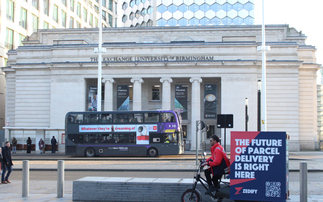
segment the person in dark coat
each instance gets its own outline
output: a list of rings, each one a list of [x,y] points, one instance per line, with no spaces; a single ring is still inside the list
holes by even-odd
[[[11,155],[10,142],[8,141],[6,141],[5,146],[3,149],[2,154],[3,158],[2,163],[3,161],[3,169],[1,181],[2,184],[6,184],[10,183],[9,179],[10,173],[11,175],[13,163],[12,162]]]
[[[57,142],[55,138],[55,136],[53,136],[52,140],[51,138],[51,143],[52,153],[55,153],[56,148],[56,144]]]
[[[13,138],[12,143],[12,153],[16,153],[17,140],[14,136]]]
[[[2,149],[0,146],[0,177],[2,175],[3,167],[3,160]],[[1,181],[0,183],[1,185]]]
[[[31,153],[31,149],[32,139],[31,141],[30,137],[28,137],[27,142],[27,153]]]

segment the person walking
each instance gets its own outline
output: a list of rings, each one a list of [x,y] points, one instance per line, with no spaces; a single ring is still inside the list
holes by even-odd
[[[31,153],[31,149],[32,139],[31,141],[30,137],[28,137],[27,142],[27,153]]]
[[[3,161],[3,170],[1,179],[1,183],[3,184],[12,183],[9,181],[9,177],[12,171],[12,167],[13,165],[11,157],[10,142],[8,141],[6,141],[5,146],[3,149],[2,154],[3,158],[2,163]]]
[[[2,149],[0,146],[0,176],[2,176],[3,164],[3,160]],[[0,183],[1,185],[1,180]]]
[[[17,140],[14,136],[12,142],[12,153],[15,154],[16,154],[16,152]]]
[[[57,142],[54,135],[51,140],[51,143],[52,153],[55,153],[56,149],[56,144]]]
[[[39,148],[40,152],[41,155],[44,151],[44,145],[45,147],[44,142],[42,139],[43,138],[41,138],[38,144],[39,144]]]

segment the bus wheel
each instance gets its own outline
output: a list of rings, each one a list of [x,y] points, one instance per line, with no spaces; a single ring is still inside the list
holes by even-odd
[[[156,157],[158,154],[158,152],[156,148],[149,148],[148,152],[148,156],[151,157]]]
[[[87,148],[85,152],[85,156],[88,157],[94,157],[95,155],[95,150],[92,148]]]

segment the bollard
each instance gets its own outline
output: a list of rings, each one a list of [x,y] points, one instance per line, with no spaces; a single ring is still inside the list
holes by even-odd
[[[300,162],[300,201],[302,202],[306,202],[308,201],[308,197],[307,182],[307,162]]]
[[[58,163],[58,167],[57,171],[58,169],[57,180],[57,198],[61,198],[64,197],[64,168],[65,170],[64,165],[64,160],[59,160]]]
[[[22,197],[28,197],[29,195],[29,162],[28,160],[24,160],[23,163],[23,168],[22,185]]]

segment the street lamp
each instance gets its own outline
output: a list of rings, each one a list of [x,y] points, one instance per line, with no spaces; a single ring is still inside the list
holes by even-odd
[[[98,75],[97,92],[97,111],[101,111],[101,103],[102,97],[101,99],[102,91],[101,87],[102,79],[102,53],[103,53],[107,52],[105,48],[102,48],[102,0],[99,0],[99,37],[98,48],[95,48],[93,52],[98,53]]]
[[[261,131],[267,131],[267,122],[266,103],[266,51],[267,51],[271,50],[269,46],[266,46],[265,35],[265,31],[264,12],[264,0],[262,0],[262,46],[258,46],[257,49],[258,51],[262,51],[262,79],[261,101]]]
[[[257,106],[257,131],[261,131],[261,80],[258,80],[258,85],[257,100],[258,105]]]

